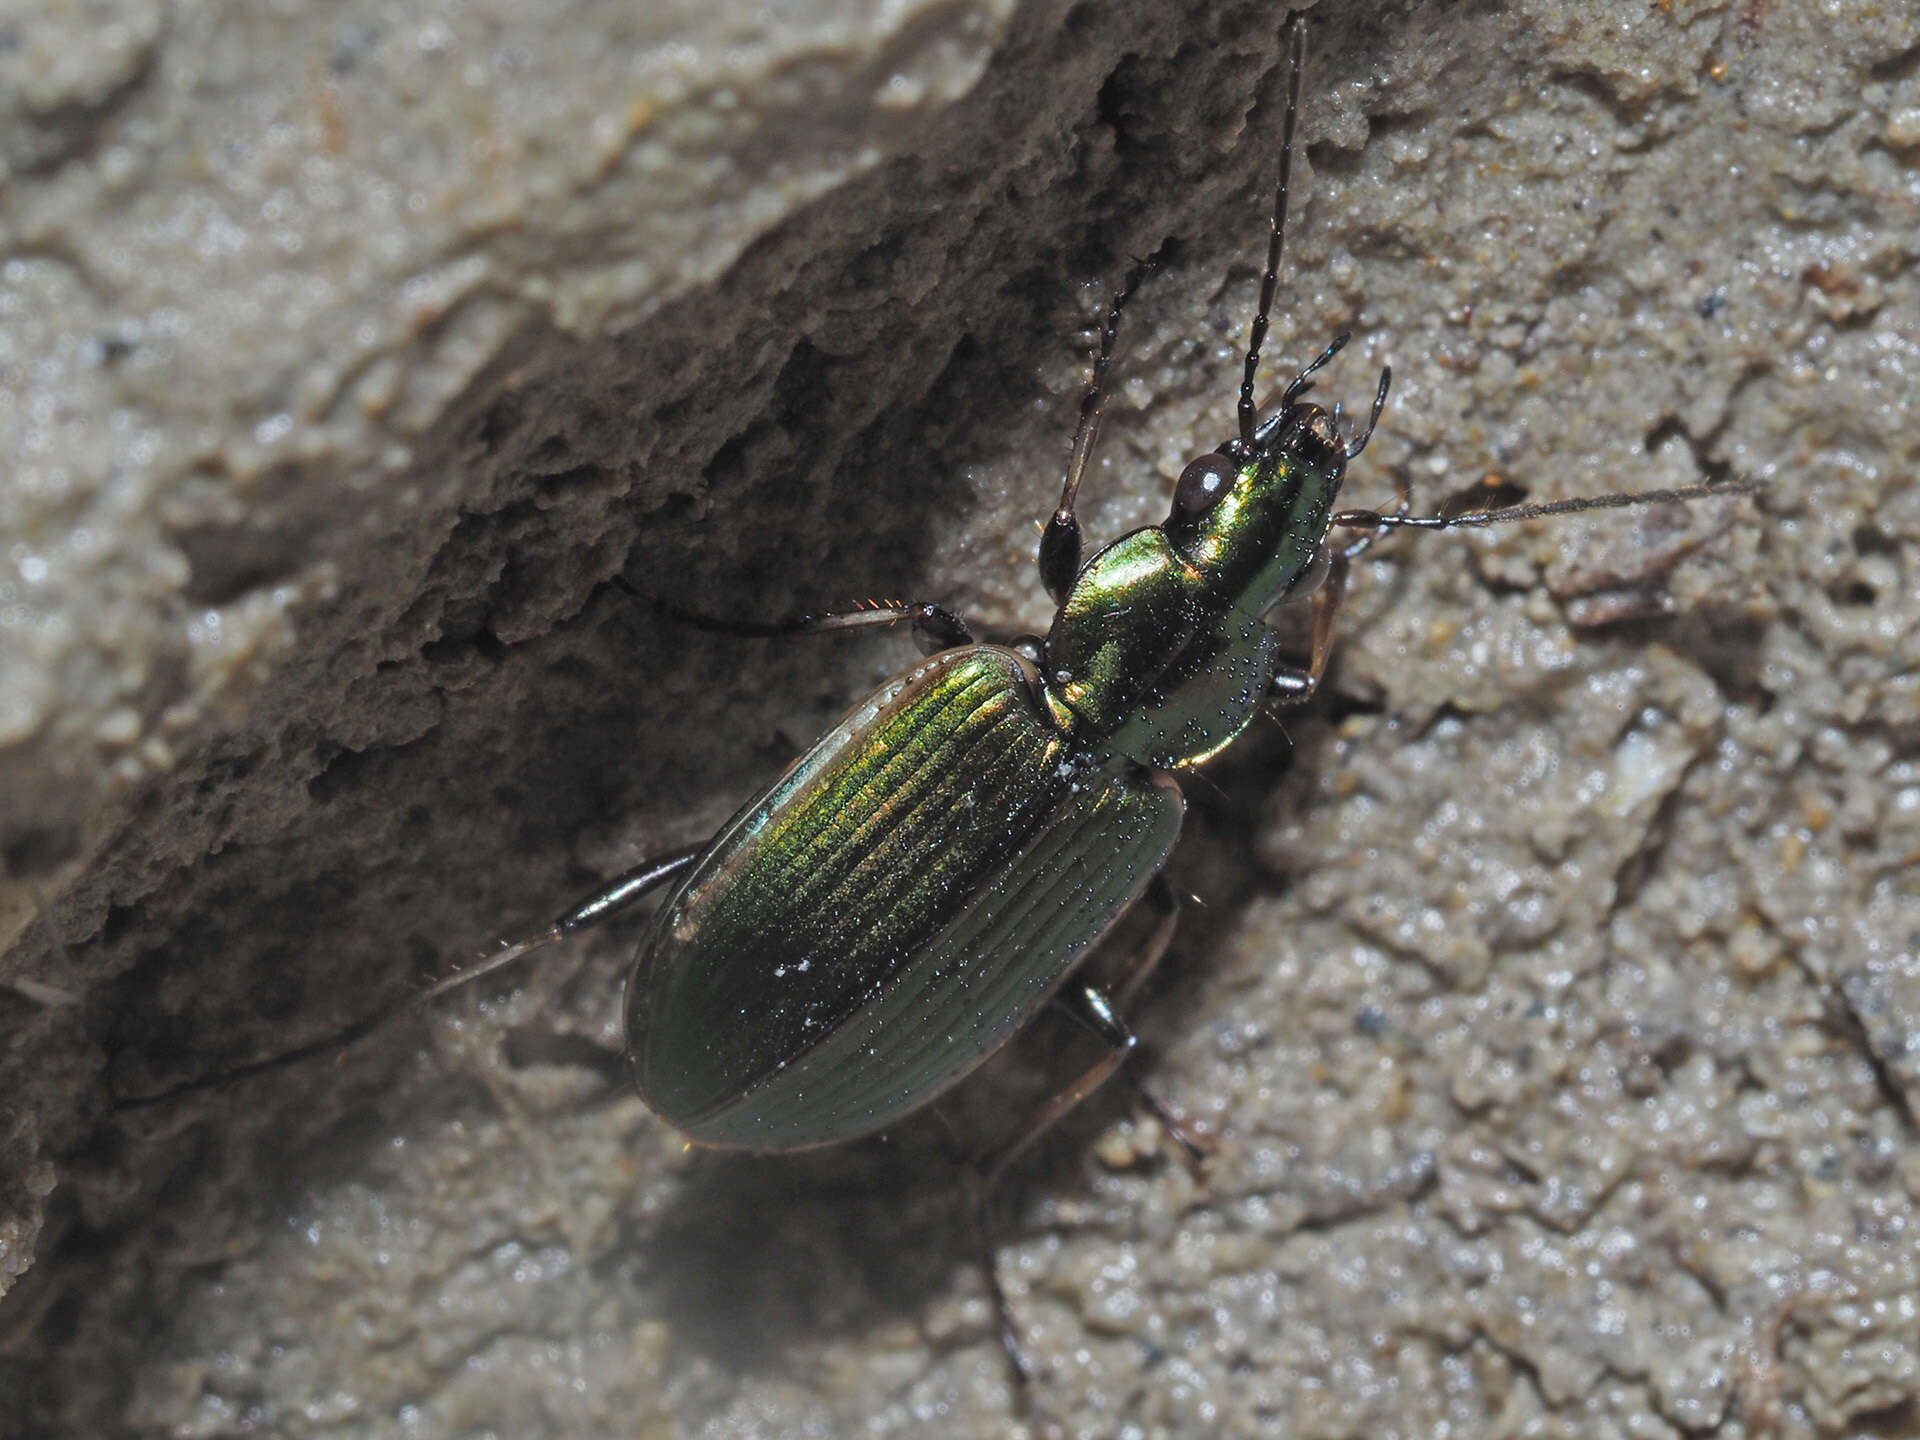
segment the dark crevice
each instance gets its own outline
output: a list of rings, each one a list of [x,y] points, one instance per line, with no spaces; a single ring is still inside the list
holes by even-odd
[[[1727,700],[1752,706],[1758,714],[1766,714],[1774,705],[1774,695],[1762,682],[1762,656],[1767,624],[1742,610],[1701,604],[1675,620],[1666,629],[1667,643],[1696,664],[1713,682]]]
[[[1854,1434],[1866,1437],[1883,1437],[1887,1440],[1909,1440],[1920,1433],[1920,1403],[1911,1397],[1903,1397],[1884,1406],[1853,1415],[1848,1422]]]
[[[1883,82],[1896,82],[1920,72],[1920,44],[1916,44],[1870,66],[1867,73],[1873,80]]]
[[[0,872],[11,878],[25,879],[55,871],[78,853],[81,841],[80,826],[70,822],[47,824],[25,821],[0,823]]]

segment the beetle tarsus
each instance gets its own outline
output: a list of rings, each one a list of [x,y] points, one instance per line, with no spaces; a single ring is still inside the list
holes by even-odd
[[[375,1031],[418,1012],[440,996],[494,972],[531,953],[598,924],[622,912],[667,881],[678,877],[708,848],[704,843],[645,861],[569,909],[541,931],[506,944],[419,991],[397,1007],[351,1023],[330,1034],[278,1054],[232,1066],[143,1095],[112,1100],[114,1111],[130,1111],[154,1107],[191,1093],[217,1089],[324,1054],[342,1055],[348,1047]]]
[[[992,1215],[992,1203],[999,1176],[998,1170],[982,1167],[976,1170],[975,1182],[978,1187],[975,1210],[976,1230],[983,1272],[992,1305],[1000,1343],[1019,1391],[1024,1395],[1033,1381],[1033,1370],[1020,1344],[1011,1306],[999,1276],[997,1250]]]
[[[1196,1167],[1202,1166],[1217,1150],[1216,1140],[1181,1110],[1169,1102],[1147,1085],[1128,1066],[1126,1075],[1139,1100],[1154,1117],[1165,1133],[1179,1145],[1190,1163]]]
[[[112,1096],[111,1107],[116,1112],[129,1112],[156,1107],[198,1092],[223,1090],[240,1081],[293,1065],[316,1056],[329,1053],[338,1054],[386,1023],[411,1012],[414,1006],[409,1005],[355,1022],[329,1035],[279,1054],[232,1066],[145,1094],[128,1097]]]

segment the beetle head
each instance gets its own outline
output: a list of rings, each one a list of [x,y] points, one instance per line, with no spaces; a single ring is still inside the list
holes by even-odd
[[[1342,436],[1338,413],[1300,399],[1305,375],[1288,388],[1280,410],[1254,431],[1250,444],[1236,438],[1189,463],[1176,486],[1171,513],[1161,528],[1174,550],[1204,578],[1209,589],[1241,610],[1257,616],[1290,596],[1309,592],[1325,568],[1321,556],[1348,461],[1364,449],[1384,404],[1391,373],[1384,371],[1366,429],[1349,441]]]

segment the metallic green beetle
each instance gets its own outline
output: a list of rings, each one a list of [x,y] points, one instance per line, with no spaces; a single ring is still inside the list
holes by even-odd
[[[1033,1118],[994,1168],[1118,1068],[1134,1044],[1117,1007],[1166,947],[1174,898],[1157,876],[1178,836],[1185,804],[1175,776],[1216,756],[1270,703],[1305,700],[1322,675],[1348,560],[1387,527],[1439,528],[1708,493],[1708,487],[1429,518],[1364,511],[1334,511],[1346,466],[1365,446],[1387,398],[1391,372],[1383,370],[1365,429],[1345,439],[1338,415],[1301,398],[1348,338],[1340,335],[1287,386],[1264,424],[1254,405],[1255,376],[1277,284],[1300,86],[1303,30],[1294,19],[1280,171],[1263,280],[1239,394],[1237,436],[1189,464],[1176,485],[1168,519],[1117,539],[1081,566],[1075,495],[1091,454],[1121,307],[1146,267],[1138,264],[1109,310],[1059,504],[1042,535],[1038,569],[1059,608],[1049,633],[1005,645],[974,644],[963,622],[936,605],[899,603],[763,626],[681,617],[721,631],[768,636],[911,622],[934,653],[869,696],[703,846],[647,862],[531,937],[488,958],[487,970],[603,919],[670,881],[676,886],[643,937],[625,989],[627,1051],[640,1097],[692,1141],[713,1147],[782,1152],[850,1140],[883,1129],[929,1103],[992,1054],[1051,1000],[1108,1044],[1108,1055]],[[1150,891],[1164,919],[1110,996],[1075,977],[1079,963],[1126,909]],[[1311,593],[1316,612],[1310,664],[1284,665],[1264,613]],[[1364,532],[1344,549],[1329,539],[1336,526]]]
[[[1346,555],[1328,546],[1335,524],[1376,531],[1405,517],[1333,510],[1347,463],[1363,448],[1385,402],[1391,374],[1383,371],[1366,430],[1346,441],[1337,416],[1300,398],[1347,338],[1341,335],[1285,389],[1274,416],[1260,424],[1252,394],[1279,266],[1299,91],[1302,30],[1294,24],[1281,170],[1261,295],[1241,388],[1238,435],[1185,469],[1166,522],[1125,535],[1082,564],[1075,498],[1093,448],[1120,311],[1146,267],[1138,264],[1110,307],[1061,497],[1039,547],[1040,576],[1060,607],[1047,637],[976,645],[962,622],[939,606],[900,603],[764,626],[682,618],[735,633],[771,635],[911,622],[933,654],[868,697],[704,846],[643,864],[539,933],[487,959],[488,970],[622,910],[658,886],[675,884],[641,943],[625,992],[627,1051],[640,1097],[695,1143],[780,1152],[844,1141],[883,1129],[930,1102],[986,1059],[1051,1001],[1108,1043],[1105,1057],[1034,1116],[993,1169],[1118,1068],[1134,1043],[1118,1007],[1166,947],[1176,906],[1159,873],[1179,834],[1185,802],[1174,776],[1218,754],[1273,700],[1304,700],[1322,673]],[[1075,977],[1080,960],[1149,889],[1163,920],[1111,996]],[[1310,591],[1319,607],[1310,667],[1285,666],[1264,613]]]
[[[1121,308],[1145,267],[1137,266],[1109,309],[1060,499],[1039,546],[1040,576],[1059,607],[1047,636],[976,645],[962,622],[934,604],[894,604],[764,626],[682,618],[736,634],[790,634],[911,622],[932,654],[867,697],[705,845],[641,864],[537,933],[442,981],[423,1000],[619,913],[661,886],[674,885],[642,940],[625,991],[627,1051],[640,1097],[689,1139],[709,1147],[782,1152],[850,1140],[886,1128],[942,1095],[1051,1003],[1106,1043],[1104,1056],[1043,1106],[983,1170],[989,1187],[1015,1153],[1119,1068],[1135,1045],[1119,1010],[1169,943],[1177,907],[1160,871],[1179,834],[1185,805],[1176,776],[1216,756],[1267,706],[1312,695],[1325,666],[1348,561],[1386,529],[1449,527],[1746,490],[1726,485],[1411,518],[1405,493],[1391,513],[1334,509],[1347,465],[1366,445],[1389,392],[1383,369],[1366,427],[1347,439],[1338,415],[1304,400],[1312,378],[1346,343],[1340,335],[1286,387],[1269,419],[1259,421],[1253,392],[1280,264],[1301,74],[1303,31],[1295,16],[1279,177],[1262,284],[1238,398],[1238,434],[1185,468],[1166,521],[1119,538],[1082,565],[1075,497],[1092,452]],[[1160,911],[1159,923],[1107,992],[1080,977],[1080,961],[1142,896]],[[1309,594],[1316,609],[1309,664],[1285,665],[1263,614]],[[1025,1372],[989,1252],[987,1271],[1009,1357]],[[1143,1090],[1179,1141],[1197,1150],[1199,1140]],[[1340,526],[1359,538],[1334,544]]]
[[[1258,422],[1253,384],[1277,284],[1300,84],[1303,29],[1294,19],[1280,172],[1263,280],[1239,394],[1237,435],[1185,468],[1166,521],[1119,538],[1082,565],[1074,499],[1091,454],[1120,310],[1145,266],[1137,266],[1109,310],[1059,504],[1042,537],[1038,568],[1059,609],[1046,637],[976,645],[962,622],[939,606],[901,603],[765,626],[680,618],[733,633],[773,635],[911,622],[934,653],[865,699],[705,845],[647,863],[479,968],[490,969],[620,911],[660,885],[675,885],[643,937],[625,989],[627,1051],[640,1097],[694,1143],[722,1148],[780,1152],[846,1141],[884,1129],[942,1095],[1051,1002],[1106,1043],[1104,1057],[1042,1107],[984,1170],[990,1184],[1016,1152],[1119,1068],[1135,1044],[1119,1008],[1166,947],[1176,910],[1160,871],[1179,834],[1185,804],[1175,776],[1217,755],[1270,703],[1305,700],[1321,678],[1348,560],[1389,527],[1441,528],[1740,490],[1726,485],[1432,517],[1408,517],[1406,495],[1391,513],[1334,510],[1347,465],[1365,446],[1389,393],[1384,369],[1365,429],[1346,439],[1338,415],[1303,400],[1313,376],[1346,342],[1341,335],[1286,387],[1271,418]],[[1161,910],[1161,922],[1108,994],[1078,976],[1079,962],[1143,895]],[[1263,614],[1309,594],[1316,608],[1310,664],[1285,665]],[[1024,1371],[988,1241],[987,1270],[1009,1356]],[[1199,1141],[1147,1094],[1182,1144]],[[1331,541],[1336,526],[1361,533],[1344,547]]]

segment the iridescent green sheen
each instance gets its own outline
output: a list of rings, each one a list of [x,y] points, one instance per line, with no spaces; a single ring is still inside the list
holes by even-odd
[[[1047,642],[1048,683],[1078,718],[1085,733],[1102,736],[1123,722],[1136,702],[1159,682],[1166,664],[1214,622],[1220,606],[1204,590],[1202,575],[1173,552],[1160,528],[1137,530],[1101,550],[1088,562],[1056,618]]]
[[[1249,615],[1259,616],[1283,599],[1325,539],[1334,503],[1344,472],[1344,458],[1330,450],[1280,449],[1242,464],[1236,484],[1219,504],[1194,520],[1175,514],[1162,528],[1172,549],[1206,578],[1207,590]]]
[[[1110,751],[1156,769],[1188,768],[1205,763],[1242,733],[1270,697],[1269,688],[1280,663],[1276,632],[1260,621],[1234,611],[1187,646],[1176,663],[1161,676],[1159,684],[1133,707],[1127,718],[1104,742]]]
[[[818,743],[779,783],[736,815],[652,924],[626,992],[629,1048],[641,1097],[693,1139],[735,1147],[787,1150],[867,1133],[916,1108],[977,1065],[1054,992],[1080,955],[1140,893],[1173,846],[1183,809],[1177,788],[1125,767],[1093,767],[1046,716],[1027,665],[1011,651],[979,645],[936,655],[870,698]]]
[[[986,1058],[1043,1005],[1121,913],[1141,895],[1177,839],[1184,805],[1170,772],[1200,764],[1240,734],[1266,700],[1280,663],[1273,634],[1257,616],[1288,591],[1324,542],[1343,457],[1303,447],[1260,451],[1210,511],[1134,532],[1100,551],[1082,569],[1055,620],[1038,670],[1011,649],[973,645],[938,654],[874,693],[728,824],[650,925],[627,988],[628,1051],[641,1097],[693,1140],[735,1148],[787,1150],[865,1135],[919,1108]]]
[[[1324,543],[1344,466],[1338,451],[1263,453],[1239,466],[1236,482],[1210,511],[1193,518],[1176,511],[1164,525],[1133,531],[1090,559],[1056,618],[1046,644],[1047,683],[1076,718],[1075,737],[1101,754],[1124,756],[1151,767],[1172,770],[1200,765],[1241,734],[1265,701],[1281,660],[1273,635],[1258,617],[1285,597]]]

